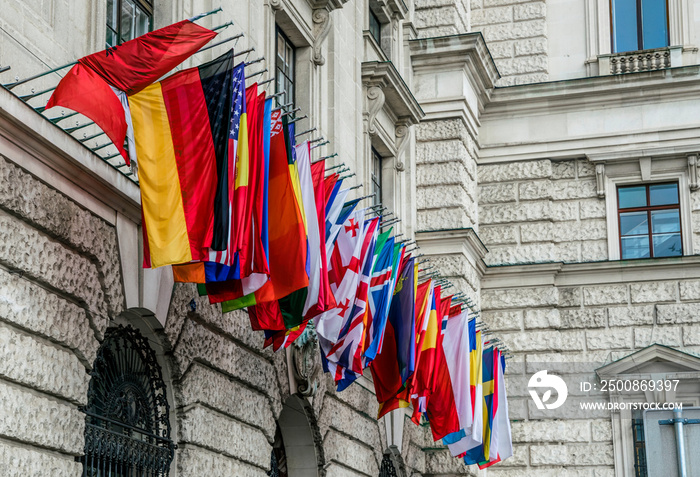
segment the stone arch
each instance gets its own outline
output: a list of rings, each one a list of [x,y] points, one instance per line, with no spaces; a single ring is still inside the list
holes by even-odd
[[[308,400],[297,395],[292,395],[284,402],[283,407],[277,422],[286,457],[286,465],[288,477],[325,477],[325,457],[322,445],[322,439],[313,409]]]

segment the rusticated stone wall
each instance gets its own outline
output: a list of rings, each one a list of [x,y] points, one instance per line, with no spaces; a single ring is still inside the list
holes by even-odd
[[[419,37],[425,38],[459,34],[470,32],[469,19],[469,0],[414,0],[414,25],[418,31]]]
[[[185,284],[176,286],[164,332],[172,348],[170,353],[174,377],[175,405],[179,428],[177,465],[178,475],[204,475],[204,468],[209,475],[265,476],[270,467],[270,457],[277,424],[290,393],[286,354],[283,350],[275,353],[269,348],[263,350],[263,333],[252,331],[247,314],[243,311],[222,314],[219,305],[209,305],[207,297],[199,297],[195,286]],[[327,476],[377,475],[386,445],[385,425],[376,419],[378,407],[374,393],[357,383],[338,394],[331,378],[318,369],[319,389],[307,408],[309,425],[315,434],[317,463]],[[425,458],[422,451],[425,441],[425,428],[416,428],[409,438],[404,439],[404,455],[408,471],[425,472]],[[294,442],[286,442],[288,453],[297,452]],[[190,303],[193,299],[197,310],[191,311]]]
[[[605,214],[605,200],[596,196],[595,167],[585,160],[551,161],[547,159],[519,163],[484,165],[479,167],[479,205],[480,237],[490,251],[485,260],[488,265],[498,265],[557,261],[568,262],[607,260],[607,234]]]
[[[501,86],[541,82],[548,80],[548,58],[546,8],[546,2],[535,0],[471,0],[471,31],[481,31],[502,77],[496,85]]]
[[[77,407],[86,404],[89,375],[99,344],[110,321],[124,310],[124,300],[116,232],[112,226],[5,158],[0,156],[0,403],[0,468],[4,476],[75,476],[80,474],[82,466],[73,459],[83,453],[84,416]]]
[[[511,288],[491,287],[482,290],[482,319],[516,355],[508,362],[507,385],[515,455],[488,474],[505,477],[523,475],[613,475],[613,441],[610,412],[606,410],[575,412],[577,403],[591,398],[577,387],[580,381],[596,382],[596,368],[654,344],[660,344],[696,354],[700,353],[700,280],[635,281],[653,276],[653,271],[635,276],[632,281],[620,281],[618,275],[600,276],[600,285],[544,286]],[[566,404],[575,403],[566,414],[551,415],[536,408],[527,391],[528,381],[532,374],[545,368],[569,382],[569,397]],[[598,393],[599,401],[607,401],[607,396]]]

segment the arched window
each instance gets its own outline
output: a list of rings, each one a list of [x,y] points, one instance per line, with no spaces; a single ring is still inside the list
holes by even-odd
[[[146,339],[131,326],[108,329],[103,343],[98,352],[92,372],[89,386],[87,407],[83,409],[86,415],[85,442],[83,461],[83,477],[129,477],[134,476],[163,477],[168,475],[175,447],[170,438],[171,427],[168,419],[169,411],[165,386],[155,353]]]

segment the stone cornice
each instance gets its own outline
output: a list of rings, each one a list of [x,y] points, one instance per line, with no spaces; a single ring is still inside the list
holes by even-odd
[[[689,97],[696,97],[700,91],[700,65],[621,75],[599,76],[495,88],[488,107],[484,112],[484,119],[498,118],[502,115],[512,116],[522,114],[529,116],[535,114],[570,110],[575,111],[582,108],[589,109],[596,106],[607,106],[624,98],[625,105],[649,103],[650,98],[657,98],[662,96],[665,100],[682,99]]]
[[[566,263],[556,262],[552,263],[494,266],[487,267],[481,286],[482,290],[504,288],[547,286],[578,286],[632,282],[700,278],[700,255],[682,257],[619,261],[607,261],[583,263]]]
[[[415,233],[416,241],[420,246],[422,252],[427,256],[441,254],[449,254],[460,253],[464,254],[477,269],[481,275],[486,271],[486,266],[483,259],[488,251],[484,244],[482,243],[477,234],[472,228],[464,228],[462,229],[448,229],[429,231],[420,231]]]
[[[424,115],[424,112],[399,73],[390,61],[379,62],[379,61],[362,62],[362,81],[364,86],[369,88],[374,87],[378,87],[382,89],[385,97],[385,103],[393,112],[396,117],[405,120],[410,124],[417,124]]]
[[[415,73],[419,73],[423,70],[442,71],[451,69],[455,67],[467,67],[478,81],[481,88],[485,90],[493,88],[495,81],[501,77],[480,31],[466,34],[429,38],[422,38],[410,40],[411,59]]]
[[[341,8],[349,1],[347,0],[307,0],[312,9],[322,9],[320,8],[326,9],[330,11]]]
[[[458,118],[462,119],[473,137],[477,137],[481,114],[490,97],[495,82],[500,76],[481,33],[472,33],[442,37],[413,39],[409,41],[414,79],[413,84],[422,108],[426,113],[426,120]]]
[[[369,3],[381,21],[388,22],[395,18],[399,20],[405,19],[408,13],[408,8],[403,0],[370,0]]]
[[[141,219],[139,187],[70,135],[44,117],[4,88],[0,88],[0,143],[6,157],[91,210],[91,205],[83,202],[75,196],[75,190],[79,190],[91,197],[95,207],[119,212],[134,222],[139,224]],[[116,220],[113,216],[110,221]],[[99,214],[97,210],[92,211]]]
[[[607,378],[630,374],[635,375],[639,374],[636,370],[641,365],[652,362],[661,361],[667,361],[674,367],[682,366],[688,368],[687,372],[680,371],[670,372],[673,374],[692,374],[696,379],[700,374],[700,358],[682,351],[658,344],[654,344],[618,360],[608,364],[596,370],[596,374],[601,378]],[[667,375],[665,379],[670,379]]]

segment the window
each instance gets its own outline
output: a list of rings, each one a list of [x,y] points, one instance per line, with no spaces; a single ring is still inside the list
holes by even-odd
[[[294,86],[295,78],[295,48],[284,33],[277,27],[276,61],[276,93],[282,93],[278,99],[278,103],[283,105],[295,102],[295,90]]]
[[[659,48],[669,46],[669,39],[667,5],[666,0],[611,0],[613,53]]]
[[[153,17],[153,4],[151,0],[107,0],[107,20],[106,47],[109,48],[140,36],[148,32],[152,29]]]
[[[642,412],[641,410],[635,410],[632,415],[632,429],[633,439],[634,455],[635,477],[647,477],[646,452],[645,445],[644,422]]]
[[[369,30],[372,37],[376,40],[377,44],[381,46],[381,24],[378,18],[374,12],[370,8],[369,13]]]
[[[378,205],[382,203],[382,158],[376,150],[372,147],[371,154],[371,178],[373,198],[373,205]]]
[[[621,258],[626,259],[678,256],[682,255],[682,246],[678,184],[674,183],[618,187],[618,194],[620,242]]]
[[[116,477],[139,476],[168,477],[176,446],[170,438],[169,406],[161,369],[157,363],[155,351],[151,348],[147,339],[131,326],[107,329],[104,341],[98,351],[91,375],[88,392],[87,406],[82,409],[86,415],[84,454],[81,459],[83,466],[83,476],[111,476]]]

